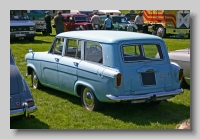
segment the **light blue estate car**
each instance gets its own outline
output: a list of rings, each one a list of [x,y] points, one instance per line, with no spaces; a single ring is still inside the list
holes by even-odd
[[[26,54],[25,59],[27,63],[27,75],[31,75],[31,79],[33,84],[33,87],[38,88],[45,86],[59,90],[81,98],[82,105],[89,111],[101,109],[104,103],[122,102],[141,103],[145,102],[159,104],[161,100],[166,100],[175,96],[183,92],[183,88],[180,88],[180,84],[183,74],[183,70],[178,66],[171,64],[169,58],[166,46],[162,38],[156,36],[145,34],[132,32],[122,31],[93,30],[89,31],[72,31],[59,34],[55,37],[49,50],[44,52],[35,52],[30,49],[28,54]],[[159,54],[159,58],[154,58],[157,53]]]

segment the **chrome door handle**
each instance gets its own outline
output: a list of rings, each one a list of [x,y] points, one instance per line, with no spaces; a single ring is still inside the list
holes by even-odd
[[[59,59],[57,58],[54,59],[56,60],[54,61],[59,62]]]
[[[73,62],[76,67],[78,67],[78,63],[74,62]]]

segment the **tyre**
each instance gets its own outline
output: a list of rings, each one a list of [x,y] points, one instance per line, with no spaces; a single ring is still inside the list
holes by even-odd
[[[103,105],[102,102],[101,102],[97,99],[95,95],[91,89],[87,87],[86,87],[82,90],[81,95],[81,103],[84,108],[89,111],[96,111],[102,109]]]
[[[156,33],[156,35],[162,38],[164,38],[166,34],[165,28],[161,26],[158,26]]]
[[[180,86],[181,88],[186,89],[190,88],[190,84],[189,86],[185,80],[184,76],[181,81]]]
[[[31,42],[34,42],[34,37],[32,37],[30,38],[27,39]]]
[[[46,31],[42,31],[42,34],[45,35],[47,34]]]
[[[32,87],[36,89],[41,89],[42,87],[42,85],[37,77],[36,73],[33,69],[31,76],[31,79]]]
[[[155,101],[151,102],[151,105],[158,105],[162,102],[159,100],[157,101]]]

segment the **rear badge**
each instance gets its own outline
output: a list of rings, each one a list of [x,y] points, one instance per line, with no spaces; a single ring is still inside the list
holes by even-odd
[[[19,106],[20,104],[20,102],[16,102],[16,105]]]

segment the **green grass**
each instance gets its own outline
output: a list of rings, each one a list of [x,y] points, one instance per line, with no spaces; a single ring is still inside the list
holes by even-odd
[[[147,104],[125,104],[127,103],[108,104],[106,108],[101,111],[97,112],[89,112],[84,109],[81,105],[80,98],[58,91],[49,88],[45,88],[41,90],[37,90],[30,87],[38,110],[32,114],[36,117],[32,119],[15,120],[11,120],[10,125],[10,129],[174,129],[176,125],[181,121],[190,117],[190,90],[185,90],[183,94],[177,96],[171,99],[170,98],[168,103],[164,102],[156,106],[152,106]],[[28,48],[33,48],[34,51],[46,51],[48,50],[55,35],[55,32],[53,28],[54,33],[50,36],[44,36],[38,33],[35,38],[35,42],[30,43],[29,41],[19,41],[11,42],[10,47],[14,55],[15,60],[21,73],[25,78],[28,84],[30,85],[30,76],[25,77],[26,69],[26,64],[24,58],[25,54],[28,52]],[[190,39],[177,39],[167,38],[169,39],[164,39],[166,43],[169,50],[181,49],[183,48],[190,47]]]

